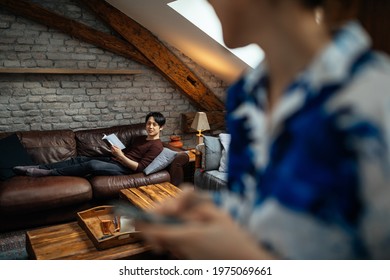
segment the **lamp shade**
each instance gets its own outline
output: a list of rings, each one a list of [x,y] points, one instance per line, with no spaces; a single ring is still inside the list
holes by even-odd
[[[210,130],[210,128],[206,113],[204,112],[197,112],[193,121],[191,125],[191,128],[198,131]]]

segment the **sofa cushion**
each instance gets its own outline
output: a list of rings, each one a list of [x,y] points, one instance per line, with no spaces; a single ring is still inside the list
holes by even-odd
[[[76,144],[74,132],[70,130],[54,130],[50,131],[29,131],[19,132],[20,137],[21,141],[26,149],[30,155],[33,161],[39,164],[44,164],[56,162],[66,160],[76,156]]]
[[[218,170],[220,164],[220,160],[222,156],[222,145],[218,137],[210,136],[204,136],[205,152],[204,157],[205,155],[205,163],[204,170],[208,171],[209,170]]]
[[[84,178],[79,177],[63,176],[27,177],[29,176],[15,176],[8,180],[0,183],[1,192],[0,193],[0,212],[9,213],[37,212],[45,210],[56,209],[87,202],[92,199],[92,188],[89,182]]]
[[[178,153],[168,148],[164,147],[161,153],[145,168],[143,172],[147,175],[157,172],[165,168],[173,161],[177,154]]]
[[[17,175],[13,171],[13,166],[24,165],[33,165],[34,163],[24,147],[15,133],[5,138],[0,139],[0,155],[1,153],[0,162],[0,180],[5,180],[11,177]]]
[[[196,169],[195,171],[194,178],[194,183],[196,187],[196,188],[213,191],[218,191],[224,189],[228,188],[227,187],[228,174],[223,172],[220,172],[216,170],[206,171],[200,169]]]
[[[91,157],[106,156],[111,156],[111,149],[109,144],[101,138],[105,135],[104,134],[108,135],[114,133],[123,143],[127,147],[131,146],[134,142],[136,138],[142,136],[146,135],[145,124],[134,124],[130,125],[115,126],[106,128],[92,129],[80,130],[75,132],[75,137],[77,144],[77,152],[79,156],[87,156]]]

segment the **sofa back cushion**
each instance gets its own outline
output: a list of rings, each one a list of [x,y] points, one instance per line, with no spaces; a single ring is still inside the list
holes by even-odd
[[[112,133],[116,134],[116,135],[126,147],[131,146],[135,138],[139,136],[146,135],[145,124],[141,123],[142,124],[133,124],[129,125],[115,126],[107,128],[92,129],[86,130],[80,130],[75,132],[75,136],[77,145],[77,151],[78,155],[83,156],[90,156],[94,157],[99,156],[111,156],[110,146],[105,140],[101,140],[104,134],[108,135]]]
[[[54,130],[50,131],[33,131],[17,132],[18,135],[23,145],[26,149],[31,158],[35,163],[39,164],[43,164],[55,162],[65,160],[70,158],[76,156],[76,144],[74,134],[74,132],[70,130]]]

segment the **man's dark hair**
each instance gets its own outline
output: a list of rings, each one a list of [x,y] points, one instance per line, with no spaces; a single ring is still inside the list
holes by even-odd
[[[156,122],[158,123],[160,127],[165,125],[166,121],[165,117],[159,112],[151,112],[147,114],[145,118],[145,123],[147,123],[147,122],[150,117],[153,117]]]

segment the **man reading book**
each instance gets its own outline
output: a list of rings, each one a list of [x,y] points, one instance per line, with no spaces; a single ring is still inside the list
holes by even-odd
[[[46,176],[75,176],[84,177],[90,175],[123,175],[142,172],[163,150],[163,145],[160,139],[160,133],[166,121],[165,117],[160,112],[151,112],[145,116],[145,128],[148,136],[143,137],[137,137],[133,145],[122,150],[118,147],[114,145],[111,146],[112,157],[84,157],[84,156],[72,158],[68,160],[54,163],[32,166],[15,166],[13,170],[17,173],[35,177]]]

